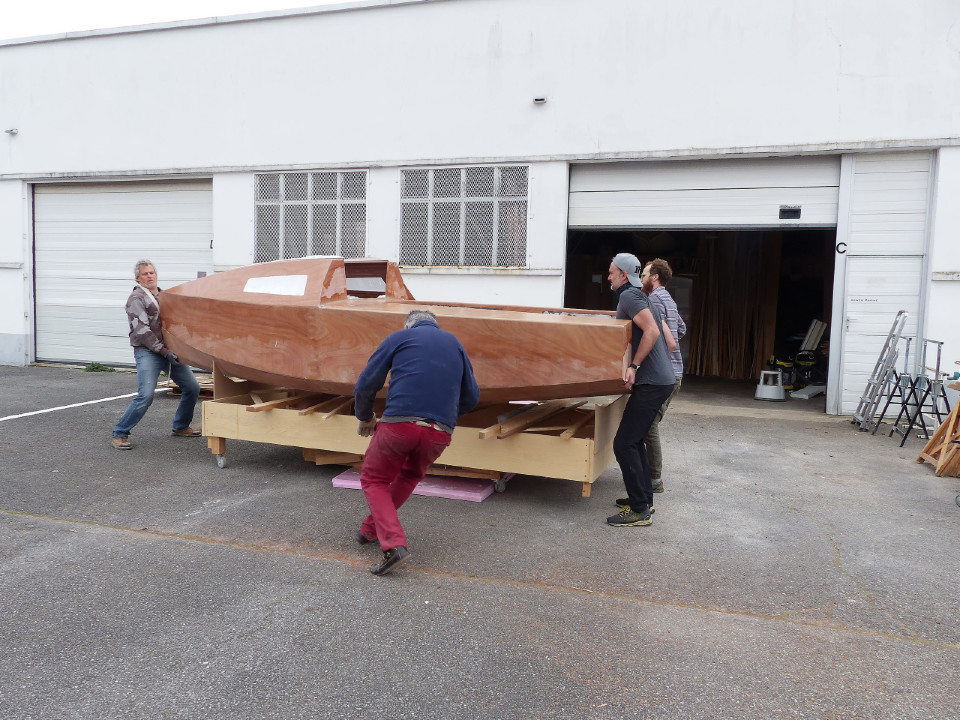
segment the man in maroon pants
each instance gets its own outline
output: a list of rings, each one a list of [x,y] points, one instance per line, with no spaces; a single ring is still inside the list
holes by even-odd
[[[428,311],[416,310],[408,314],[403,329],[389,335],[374,352],[355,386],[355,415],[359,421],[358,434],[372,437],[361,471],[361,486],[370,509],[358,532],[357,539],[361,545],[378,540],[384,557],[370,569],[375,576],[388,573],[408,557],[407,540],[396,510],[407,500],[430,466],[450,443],[457,419],[474,408],[479,398],[479,390],[466,352],[457,337],[438,328],[436,317]],[[389,372],[390,381],[385,409],[379,423],[373,411],[374,398],[385,382]]]

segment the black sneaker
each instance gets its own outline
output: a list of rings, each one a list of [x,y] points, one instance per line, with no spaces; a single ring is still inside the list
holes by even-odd
[[[370,572],[375,575],[382,575],[387,573],[406,560],[409,554],[407,550],[404,546],[398,546],[384,552],[381,561],[370,568]]]
[[[362,532],[363,531],[358,530],[356,534],[356,540],[358,544],[363,545],[374,542],[375,541],[366,537]]]
[[[620,527],[633,526],[647,526],[652,524],[652,513],[648,507],[642,512],[635,512],[629,506],[621,507],[620,512],[616,515],[607,518],[607,523],[612,526]]]
[[[622,509],[630,507],[629,502],[630,504],[629,498],[618,498],[615,502],[618,507]],[[656,511],[653,505],[649,505],[649,510],[651,514],[655,513]]]

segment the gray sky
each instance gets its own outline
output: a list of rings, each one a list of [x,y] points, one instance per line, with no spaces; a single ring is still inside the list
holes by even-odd
[[[0,5],[0,39],[8,39],[160,22],[262,12],[268,10],[285,9],[345,3],[351,0],[4,0]]]

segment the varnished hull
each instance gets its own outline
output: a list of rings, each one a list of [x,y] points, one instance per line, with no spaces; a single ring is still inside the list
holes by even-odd
[[[373,351],[386,336],[402,327],[406,316],[412,309],[428,309],[436,314],[440,327],[455,334],[465,346],[481,390],[481,401],[530,400],[623,393],[622,375],[630,344],[630,324],[601,312],[570,316],[569,311],[490,307],[413,301],[394,264],[376,263],[384,276],[386,297],[355,297],[347,292],[347,274],[353,278],[363,263],[333,258],[311,258],[254,265],[192,281],[161,293],[164,338],[167,346],[189,365],[210,369],[214,361],[226,375],[302,390],[349,395]],[[243,288],[270,287],[273,278],[306,277],[300,296],[247,291]],[[376,265],[367,262],[364,273]]]

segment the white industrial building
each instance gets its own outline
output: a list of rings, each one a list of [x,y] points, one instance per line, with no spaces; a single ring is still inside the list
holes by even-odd
[[[694,296],[712,282],[716,298],[757,286],[749,313],[772,316],[761,304],[775,297],[779,340],[819,318],[829,324],[828,413],[853,412],[897,310],[909,310],[908,336],[941,340],[946,371],[960,355],[960,4],[954,0],[726,0],[365,0],[337,6],[0,41],[0,332],[0,363],[18,365],[38,361],[131,363],[123,309],[136,259],[151,258],[159,270],[161,287],[254,262],[313,254],[380,257],[398,261],[416,298],[520,305],[606,307],[606,266],[618,250],[669,258],[677,270],[676,294]],[[696,326],[698,303],[680,297]]]

